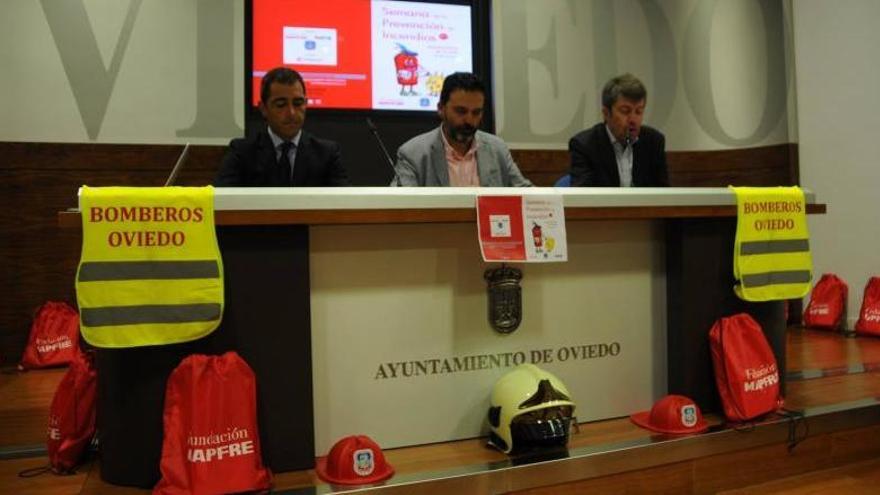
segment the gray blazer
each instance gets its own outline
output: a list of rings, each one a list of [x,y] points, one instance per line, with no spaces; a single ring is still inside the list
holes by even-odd
[[[397,154],[397,161],[395,166],[396,176],[392,181],[391,186],[449,186],[448,167],[440,126],[432,131],[416,136],[399,147]],[[480,186],[507,186],[525,187],[534,185],[522,175],[503,140],[494,135],[477,130],[475,137],[477,145],[477,166]]]

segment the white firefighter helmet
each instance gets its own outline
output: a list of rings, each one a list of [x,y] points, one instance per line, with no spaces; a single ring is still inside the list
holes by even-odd
[[[574,419],[575,403],[571,400],[569,392],[561,380],[554,375],[532,364],[522,364],[500,378],[494,385],[488,416],[491,431],[490,444],[509,454],[514,448],[549,445],[565,445],[568,439],[571,423]]]

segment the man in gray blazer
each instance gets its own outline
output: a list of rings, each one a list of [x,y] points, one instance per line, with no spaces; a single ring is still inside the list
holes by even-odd
[[[393,186],[532,186],[531,182],[523,176],[514,161],[506,144],[499,137],[477,130],[482,120],[485,98],[485,89],[481,81],[472,73],[458,73],[450,74],[444,81],[438,105],[438,114],[442,122],[438,128],[410,139],[398,148]]]

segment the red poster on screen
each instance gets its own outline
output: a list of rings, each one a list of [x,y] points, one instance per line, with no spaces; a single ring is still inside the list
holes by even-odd
[[[251,105],[259,105],[261,79],[271,69],[281,66],[298,70],[305,80],[307,102],[310,108],[403,110],[429,112],[436,108],[444,78],[455,71],[473,72],[473,56],[472,5],[444,0],[420,1],[351,0],[251,0],[252,23],[249,34],[251,57],[250,73]]]
[[[304,2],[300,0],[263,0],[253,4],[253,72],[252,76],[253,104],[257,105],[260,100],[260,82],[266,71],[280,65],[297,68],[305,80],[309,105],[328,108],[370,108],[372,96],[371,81],[371,6],[369,0],[339,0],[320,2]]]
[[[522,196],[478,196],[477,201],[478,229],[482,256],[485,261],[525,261],[526,253],[523,225],[523,219]]]

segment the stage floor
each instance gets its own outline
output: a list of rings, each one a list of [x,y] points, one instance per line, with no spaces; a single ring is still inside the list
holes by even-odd
[[[676,486],[703,493],[713,493],[763,483],[768,486],[790,486],[773,479],[800,474],[782,465],[765,473],[743,478],[742,483],[694,483],[694,461],[711,472],[712,458],[725,459],[737,452],[752,452],[747,459],[785,456],[785,441],[790,424],[778,417],[754,428],[750,436],[725,427],[718,416],[706,415],[712,427],[707,434],[682,438],[654,435],[633,425],[627,418],[581,424],[565,451],[511,458],[485,446],[485,438],[389,450],[384,453],[397,472],[380,491],[390,493],[448,493],[452,488],[461,493],[555,493],[552,488],[540,488],[537,477],[554,476],[558,483],[570,483],[564,493],[579,493],[576,480],[587,476],[611,481],[629,471],[646,473],[626,481],[628,487],[635,480],[645,478],[656,493],[657,478],[667,479],[671,493]],[[837,333],[792,328],[788,329],[786,408],[807,412],[810,438],[792,452],[829,451],[838,465],[853,457],[857,445],[846,447],[846,429],[855,432],[854,444],[867,434],[866,444],[880,440],[880,339],[847,336]],[[45,475],[29,479],[17,478],[18,471],[48,463],[43,449],[49,403],[64,370],[55,369],[18,373],[8,369],[0,375],[0,486],[0,492],[57,495],[70,493],[103,494],[145,493],[149,491],[114,486],[101,482],[97,460],[86,463],[72,476]],[[324,484],[310,471],[275,474],[273,492],[310,494],[333,493],[342,489]],[[794,425],[796,437],[807,435],[802,425]],[[689,475],[690,485],[675,485]],[[826,484],[835,474],[817,478]],[[841,467],[816,465],[815,469]],[[444,480],[431,488],[432,480]],[[588,401],[578,407],[589,407]]]

